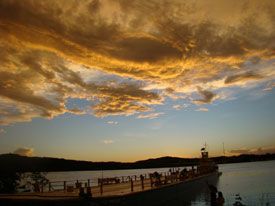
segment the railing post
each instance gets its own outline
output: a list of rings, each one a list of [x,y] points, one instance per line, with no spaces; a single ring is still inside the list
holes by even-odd
[[[152,188],[153,186],[153,181],[152,177],[150,177],[151,185]]]
[[[137,180],[137,176],[135,174],[135,182]]]
[[[64,181],[64,190],[66,190],[66,181]]]
[[[51,191],[51,182],[49,182],[49,191]]]
[[[76,179],[75,188],[79,189],[78,188],[79,186],[78,185],[79,181],[77,180]]]
[[[124,176],[122,176],[122,182],[124,182]]]
[[[43,182],[41,182],[41,191],[43,194],[44,191]]]
[[[84,189],[85,188],[81,187],[79,189],[79,196],[84,196]]]
[[[135,191],[134,190],[132,177],[131,179],[131,192]]]
[[[142,175],[140,175],[141,182],[142,190],[144,190],[144,176]]]
[[[102,196],[103,193],[103,181],[102,179],[100,187],[100,192]]]
[[[91,187],[87,187],[87,196],[92,197]]]
[[[88,179],[88,187],[90,187],[90,179]]]

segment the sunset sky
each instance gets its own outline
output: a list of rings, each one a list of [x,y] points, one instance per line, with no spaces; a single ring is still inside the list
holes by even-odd
[[[226,155],[249,153],[261,154],[275,151],[275,0],[95,0],[0,0],[0,153],[14,153],[31,156],[42,156],[94,161],[133,161],[164,156],[191,157],[198,157],[201,148],[206,141],[211,156],[223,155],[223,145]]]

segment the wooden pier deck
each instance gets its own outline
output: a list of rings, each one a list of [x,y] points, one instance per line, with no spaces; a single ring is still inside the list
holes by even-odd
[[[129,194],[133,192],[138,192],[146,190],[152,189],[151,184],[151,180],[149,179],[145,179],[144,182],[144,189],[142,189],[142,187],[141,180],[134,181],[133,184],[133,190],[131,187],[131,182],[129,182],[114,184],[104,185],[102,189],[103,190],[101,193],[101,187],[99,186],[93,186],[91,187],[92,197],[100,197],[117,196]],[[17,193],[13,195],[14,197],[19,196],[24,196],[28,197],[29,196],[50,197],[75,197],[79,196],[80,189],[74,188],[72,192],[68,192],[67,190],[61,189],[63,190],[58,190],[42,192],[25,192]],[[87,189],[88,188],[84,188],[84,193],[86,193]]]

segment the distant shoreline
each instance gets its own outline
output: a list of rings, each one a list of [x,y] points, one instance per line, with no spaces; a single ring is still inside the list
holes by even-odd
[[[163,157],[157,158],[138,161],[130,163],[114,162],[96,162],[82,161],[61,159],[57,158],[39,157],[30,157],[22,156],[14,154],[0,154],[0,160],[1,170],[11,171],[16,172],[33,172],[37,171],[42,172],[70,171],[107,170],[137,169],[162,168],[179,167],[197,165],[199,161],[199,158],[190,158],[168,157]],[[210,158],[218,164],[234,163],[249,162],[264,161],[271,160],[275,160],[275,154],[268,154],[261,155],[247,154],[236,156],[232,156],[228,157],[224,156]]]

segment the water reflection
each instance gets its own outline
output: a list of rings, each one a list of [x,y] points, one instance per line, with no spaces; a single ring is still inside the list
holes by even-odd
[[[208,179],[203,179],[195,182],[191,182],[186,185],[183,185],[181,189],[178,191],[176,191],[176,194],[173,199],[168,201],[161,205],[164,206],[172,206],[170,205],[179,206],[187,206],[200,205],[200,206],[204,205],[208,205],[210,206],[210,192],[209,188],[207,184],[209,184],[216,187],[218,183],[219,179],[215,176]]]

